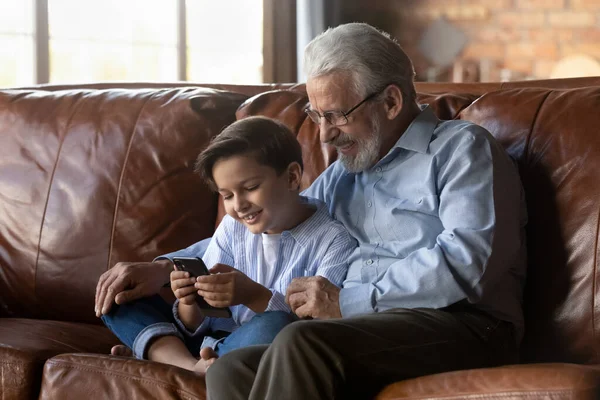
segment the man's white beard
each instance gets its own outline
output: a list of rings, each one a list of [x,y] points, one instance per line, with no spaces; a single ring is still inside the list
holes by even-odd
[[[372,127],[372,135],[367,139],[355,140],[359,152],[354,156],[342,154],[338,151],[339,160],[349,172],[356,173],[361,172],[373,166],[378,161],[381,144],[380,126],[379,119],[377,118],[373,120]]]

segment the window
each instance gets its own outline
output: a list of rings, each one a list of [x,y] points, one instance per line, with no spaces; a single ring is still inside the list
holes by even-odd
[[[141,81],[147,80],[168,81],[177,80],[177,3],[172,0],[111,0],[93,1],[71,0],[48,0],[50,64],[50,82],[55,83],[103,81],[118,80]]]
[[[35,52],[34,31],[34,17],[33,0],[20,0],[16,1],[0,0],[0,87],[7,87],[32,84],[35,80],[34,57]]]
[[[209,83],[259,83],[263,82],[262,68],[263,64],[263,13],[262,0],[186,0],[187,16],[186,22],[187,32],[187,60],[188,80]],[[220,15],[227,17],[221,18],[214,18]]]
[[[262,83],[263,0],[0,0],[0,87],[26,86],[38,83],[77,83],[105,81],[167,81],[185,80],[204,83]],[[36,27],[36,11],[39,20]]]

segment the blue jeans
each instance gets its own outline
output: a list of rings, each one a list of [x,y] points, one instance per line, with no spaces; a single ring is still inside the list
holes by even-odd
[[[156,295],[121,305],[115,305],[109,314],[102,316],[103,323],[126,345],[131,348],[136,358],[146,359],[150,343],[158,337],[170,335],[179,337],[194,356],[198,356],[204,337],[191,337],[182,333],[176,325],[172,312],[172,307],[159,296]],[[231,333],[227,332],[210,332],[211,337],[224,338],[216,346],[215,351],[220,356],[238,348],[260,344],[270,344],[280,330],[298,318],[292,314],[281,311],[273,311],[257,314],[249,321]]]

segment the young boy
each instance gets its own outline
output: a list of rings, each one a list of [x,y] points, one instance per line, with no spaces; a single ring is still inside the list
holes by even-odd
[[[282,123],[263,117],[251,117],[236,122],[223,130],[198,157],[196,170],[222,198],[227,215],[222,220],[203,255],[198,250],[198,244],[164,257],[201,256],[206,265],[211,267],[211,275],[194,278],[185,272],[175,270],[171,274],[171,288],[177,299],[173,307],[176,328],[153,321],[137,335],[130,346],[138,356],[175,365],[202,373],[217,357],[237,348],[255,344],[269,344],[283,327],[295,319],[284,299],[287,286],[295,277],[320,275],[341,286],[347,272],[347,259],[357,245],[342,225],[331,218],[324,203],[299,195],[302,172],[301,147],[292,133]],[[212,306],[231,308],[232,318],[205,318],[195,299],[199,294]],[[123,339],[114,317],[106,316],[102,319],[126,345],[132,340]],[[201,360],[194,356],[197,347],[201,348]]]

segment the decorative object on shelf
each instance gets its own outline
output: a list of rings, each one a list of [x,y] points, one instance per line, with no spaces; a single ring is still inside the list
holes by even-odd
[[[418,44],[418,49],[431,65],[427,72],[427,77],[428,81],[435,81],[441,70],[451,67],[467,42],[467,36],[459,29],[451,24],[443,18],[439,18],[428,26]]]

